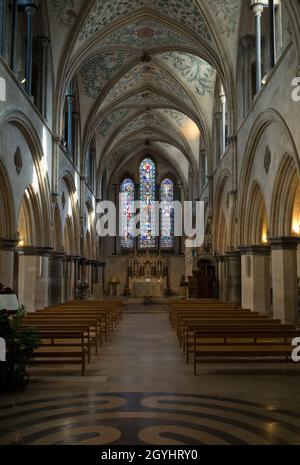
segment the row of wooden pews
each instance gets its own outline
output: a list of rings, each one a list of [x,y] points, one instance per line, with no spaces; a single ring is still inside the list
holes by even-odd
[[[117,327],[122,319],[122,314],[123,304],[121,300],[113,300],[73,301],[58,306],[48,307],[26,315],[23,322],[23,326],[35,327],[39,332],[41,339],[41,344],[39,348],[35,350],[33,360],[36,365],[65,364],[79,364],[81,367],[81,375],[84,376],[87,364],[91,362],[92,350],[95,355],[99,354],[99,348],[103,345],[103,340],[107,341],[112,333]]]
[[[280,320],[271,319],[267,316],[246,310],[233,304],[212,300],[171,300],[169,314],[171,324],[176,334],[187,364],[193,357],[194,374],[197,375],[197,367],[199,363],[219,361],[287,361],[291,359],[293,347],[292,340],[300,335],[300,331],[296,330],[296,326],[291,324],[282,324]]]

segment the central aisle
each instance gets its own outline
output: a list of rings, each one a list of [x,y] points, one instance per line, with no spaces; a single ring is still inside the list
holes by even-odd
[[[300,400],[299,377],[296,373],[277,370],[266,373],[260,368],[246,369],[240,366],[224,367],[218,370],[213,366],[204,367],[198,377],[194,377],[192,367],[186,365],[169,322],[166,304],[155,305],[127,304],[122,323],[102,349],[99,357],[94,357],[85,377],[80,377],[73,367],[35,368],[31,370],[32,381],[25,392],[0,398],[0,444],[20,443],[25,444],[154,444],[158,445],[231,444],[300,444]]]

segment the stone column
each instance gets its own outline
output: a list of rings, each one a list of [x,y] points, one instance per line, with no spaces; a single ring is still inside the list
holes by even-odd
[[[223,256],[218,256],[216,257],[217,265],[217,270],[218,292],[218,299],[224,302],[228,301],[228,292],[227,271],[227,257]]]
[[[219,97],[221,105],[221,116],[220,135],[220,156],[221,156],[225,153],[226,149],[226,97],[223,86],[222,85],[221,90],[220,97]]]
[[[68,125],[67,144],[67,148],[69,157],[73,160],[74,153],[73,152],[73,110],[74,96],[70,94],[66,96],[68,107]]]
[[[73,112],[74,136],[73,158],[74,164],[79,167],[80,162],[79,157],[80,149],[79,151],[80,137],[80,129],[79,125],[80,121],[80,113],[76,112]]]
[[[273,317],[281,320],[286,323],[295,323],[298,319],[297,296],[297,248],[300,243],[300,238],[296,237],[280,237],[270,239],[272,263],[272,279],[273,301]]]
[[[58,196],[58,180],[59,176],[58,172],[59,168],[59,158],[60,144],[61,144],[63,140],[63,135],[53,134],[52,137],[52,193],[54,197],[54,201],[56,201]]]
[[[270,46],[270,69],[271,69],[275,66],[276,62],[276,29],[275,8],[275,4],[274,0],[268,0],[269,12],[269,32],[270,38],[269,36]]]
[[[32,90],[32,60],[33,38],[33,33],[32,22],[33,16],[37,9],[36,5],[32,2],[33,3],[29,3],[25,6],[26,18],[26,27],[27,31],[26,50],[26,71],[25,76],[26,80],[25,87],[27,93],[31,96]]]
[[[47,88],[48,66],[48,52],[50,41],[46,36],[40,36],[35,39],[38,41],[40,50],[41,67],[41,71],[39,77],[39,85],[38,100],[37,105],[43,117],[46,119],[47,115]]]
[[[251,6],[254,16],[255,14],[256,30],[256,91],[257,95],[260,91],[262,86],[262,48],[261,25],[261,20],[264,7],[262,3],[258,0],[251,0]]]
[[[228,264],[228,268],[229,290],[229,302],[240,305],[241,303],[241,258],[240,251],[233,251],[227,252]]]
[[[220,159],[222,154],[221,151],[221,125],[222,113],[220,112],[215,112],[214,117],[215,115],[215,131],[216,145],[217,163]]]
[[[10,66],[13,73],[16,73],[16,47],[17,41],[18,19],[18,0],[13,0],[12,7],[12,14],[11,35],[11,39],[10,60]]]
[[[242,85],[243,89],[243,116],[245,117],[250,108],[252,100],[251,75],[251,61],[252,51],[254,47],[255,43],[255,37],[247,35],[241,38],[241,45],[242,49],[243,77]]]
[[[15,249],[18,243],[17,240],[4,239],[0,239],[0,283],[7,287],[14,289],[14,259]]]
[[[75,293],[75,258],[76,257],[69,255],[65,257],[65,263],[64,272],[65,270],[64,279],[64,285],[65,289],[64,294],[64,301],[67,302],[74,299]]]
[[[205,149],[201,149],[200,152],[200,167],[201,187],[201,191],[203,191],[207,181],[206,177],[207,175],[207,166],[206,151]]]
[[[5,51],[5,44],[6,24],[6,1],[2,1],[0,4],[0,54],[3,58],[4,57]]]
[[[49,271],[49,257],[52,250],[51,248],[25,246],[27,247],[17,248],[17,252],[19,253],[19,283],[18,296],[20,305],[24,305],[29,312],[44,308],[48,306]]]
[[[246,246],[241,248],[242,276],[242,307],[257,312],[265,314],[271,314],[271,280],[270,257],[270,247],[266,246]]]
[[[63,302],[64,286],[64,266],[65,254],[61,252],[56,252],[52,251],[50,256],[49,265],[49,305],[58,305]]]
[[[92,260],[87,260],[85,264],[85,278],[87,281],[89,285],[89,293],[92,294],[93,273],[94,271],[94,261]]]

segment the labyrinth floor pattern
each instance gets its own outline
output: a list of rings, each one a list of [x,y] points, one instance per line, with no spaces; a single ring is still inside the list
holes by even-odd
[[[17,405],[3,405],[0,409],[0,444],[43,444],[70,445],[74,444],[123,445],[153,444],[158,445],[199,445],[203,444],[234,445],[256,444],[273,445],[300,444],[300,413],[274,408],[261,404],[237,399],[212,396],[163,393],[100,393],[82,394],[44,398],[24,402]]]
[[[128,303],[122,323],[109,340],[101,349],[99,356],[92,358],[85,377],[79,376],[77,366],[36,367],[30,371],[31,382],[24,392],[0,397],[0,444],[77,444],[124,445],[152,444],[156,445],[239,444],[300,444],[300,366],[289,368],[268,367],[214,366],[201,368],[197,377],[193,376],[192,366],[186,364],[173,331],[170,326],[165,305],[144,306]]]

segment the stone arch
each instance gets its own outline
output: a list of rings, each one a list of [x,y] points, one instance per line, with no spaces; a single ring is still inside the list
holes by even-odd
[[[279,112],[271,108],[260,114],[254,123],[246,145],[244,159],[241,171],[240,178],[238,203],[237,210],[239,219],[240,218],[238,235],[240,243],[243,242],[245,235],[245,224],[243,220],[245,216],[244,214],[247,207],[247,202],[250,185],[251,173],[256,155],[257,155],[257,148],[264,133],[269,126],[276,123],[284,133],[290,145],[295,166],[298,173],[300,172],[300,160],[297,155],[298,151],[290,130],[286,122],[280,114]],[[272,210],[270,217],[269,231],[271,236],[276,233],[276,227],[274,231],[274,195],[273,193]]]
[[[43,246],[43,229],[44,227],[42,219],[42,214],[41,207],[37,193],[34,190],[32,185],[27,188],[25,192],[20,206],[18,219],[19,246]]]
[[[0,187],[0,237],[5,238],[14,239],[16,234],[14,204],[12,198],[12,192],[10,183],[5,168],[0,161],[0,180],[1,178]]]
[[[64,230],[64,238],[63,242],[64,246],[64,250],[67,255],[72,255],[76,253],[75,251],[74,242],[74,228],[72,218],[69,216],[67,216],[65,225]]]
[[[226,252],[228,249],[228,230],[224,212],[222,211],[220,216],[219,223],[218,232],[216,240],[216,249],[218,253],[219,254],[224,256]]]
[[[222,229],[224,232],[224,225],[223,220],[225,221],[226,227],[226,246],[229,247],[229,241],[231,237],[231,232],[229,229],[231,223],[228,219],[230,216],[228,211],[228,216],[226,221],[226,216],[224,209],[224,204],[228,201],[225,199],[226,193],[226,186],[229,186],[231,177],[229,170],[223,170],[219,177],[217,182],[215,194],[213,218],[214,218],[213,225],[213,241],[215,250],[219,252],[218,248],[220,244],[223,246],[224,242],[222,238]],[[226,195],[229,196],[229,190]],[[229,209],[229,205],[225,208]]]
[[[268,229],[268,221],[265,204],[264,196],[261,188],[258,182],[254,181],[251,189],[249,195],[247,208],[245,210],[245,225],[243,243],[245,245],[260,245],[267,241]]]
[[[15,127],[20,131],[26,142],[29,148],[36,174],[39,200],[41,208],[41,216],[43,224],[43,229],[42,246],[49,246],[51,243],[51,212],[50,189],[50,185],[47,173],[45,172],[44,165],[44,157],[43,148],[37,132],[31,120],[21,111],[16,110],[14,111],[9,111],[0,117],[0,130],[2,130],[5,125],[11,125]]]
[[[292,232],[293,214],[295,198],[299,184],[299,175],[294,157],[290,154],[286,153],[282,160],[276,179],[272,198],[271,217],[271,232],[273,237],[282,236],[290,236]]]
[[[71,173],[67,170],[61,174],[60,178],[66,185],[70,203],[71,208],[66,219],[66,223],[64,227],[64,236],[67,231],[67,243],[64,237],[64,242],[68,244],[68,249],[75,255],[79,254],[80,244],[80,233],[81,229],[79,203],[77,195],[77,191],[75,181]],[[71,227],[72,231],[69,231]]]
[[[53,246],[54,250],[58,252],[62,251],[63,246],[62,233],[62,226],[61,217],[59,209],[58,204],[56,204],[54,210],[54,227],[53,242]]]

